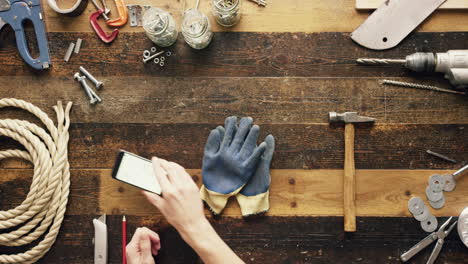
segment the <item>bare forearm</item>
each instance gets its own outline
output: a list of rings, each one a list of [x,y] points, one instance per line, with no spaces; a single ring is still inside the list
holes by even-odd
[[[183,238],[197,253],[203,261],[204,263],[209,264],[219,263],[236,264],[244,263],[229,247],[219,236],[208,221],[205,219],[195,226],[183,229],[180,233]]]

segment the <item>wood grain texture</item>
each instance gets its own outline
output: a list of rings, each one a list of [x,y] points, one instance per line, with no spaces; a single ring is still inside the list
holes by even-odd
[[[181,38],[171,49],[173,55],[167,59],[165,66],[161,68],[153,63],[142,64],[142,52],[153,45],[144,33],[131,33],[121,34],[115,42],[108,46],[98,40],[94,33],[48,33],[52,63],[51,70],[36,73],[19,58],[13,35],[4,37],[6,41],[0,41],[0,76],[40,76],[44,78],[54,77],[71,79],[80,66],[84,66],[93,74],[100,77],[130,77],[134,76],[193,77],[374,77],[401,77],[405,76],[424,77],[434,75],[411,73],[399,66],[365,66],[356,64],[356,58],[371,57],[402,58],[417,51],[430,52],[445,52],[451,49],[459,49],[467,46],[467,32],[436,33],[416,33],[404,40],[399,46],[384,53],[363,48],[353,43],[348,33],[335,32],[319,33],[250,33],[228,32],[224,33],[215,33],[213,41],[209,47],[203,50],[195,51],[188,47]],[[70,42],[75,42],[78,37],[84,41],[80,54],[72,57],[68,64],[62,60]],[[437,78],[443,79],[442,74],[436,74]]]
[[[356,9],[366,10],[369,9],[375,9],[379,7],[384,1],[385,0],[355,0],[356,2]],[[440,6],[439,9],[468,9],[468,2],[465,0],[448,0]]]
[[[216,230],[232,249],[247,263],[363,263],[367,264],[380,263],[396,264],[400,262],[399,255],[428,235],[421,230],[417,221],[411,218],[400,218],[358,217],[358,222],[364,227],[352,234],[344,234],[342,229],[343,219],[339,217],[267,217],[244,220],[236,218],[223,217],[210,220]],[[39,263],[56,264],[63,263],[72,264],[93,263],[93,248],[92,240],[94,233],[91,220],[98,215],[89,215],[71,216],[66,216],[57,240],[54,246]],[[128,216],[128,240],[137,227],[146,226],[158,232],[162,241],[162,249],[156,258],[156,263],[202,263],[196,254],[181,238],[177,232],[158,216]],[[459,239],[456,233],[452,232],[446,239],[438,262],[450,264],[461,264],[466,260],[466,248]],[[121,223],[121,215],[107,215],[109,235],[109,263],[120,263],[121,259],[120,247],[121,239],[120,227]],[[433,245],[413,258],[411,263],[426,263]],[[19,252],[22,248],[13,249],[0,247],[0,252]]]
[[[121,124],[94,123],[90,124],[72,124],[70,132],[69,159],[72,168],[112,168],[117,151],[123,149],[147,157],[154,155],[177,162],[187,168],[201,168],[203,148],[210,130],[224,121],[219,119],[219,123],[205,124]],[[356,169],[457,169],[461,167],[462,162],[468,160],[467,137],[466,125],[378,125],[361,124],[356,130],[355,151]],[[276,169],[342,169],[344,157],[344,126],[324,124],[261,124],[261,140],[269,133],[276,137],[276,147],[272,167]],[[455,158],[461,163],[457,165],[441,160],[426,153],[427,148]],[[30,165],[14,160],[5,160],[0,163],[5,168],[24,168]],[[0,137],[2,149],[20,147],[9,139]]]
[[[371,12],[356,12],[355,7],[355,0],[334,0],[332,5],[328,1],[314,0],[302,1],[290,0],[268,1],[267,7],[263,8],[250,1],[243,1],[242,8],[242,18],[239,24],[232,28],[223,28],[217,25],[211,13],[211,1],[202,1],[199,8],[209,17],[214,31],[263,32],[331,32],[335,31],[350,32],[359,26],[368,16]],[[42,6],[44,7],[46,25],[49,32],[67,31],[86,32],[92,31],[87,17],[96,10],[90,1],[87,9],[81,16],[74,18],[65,17],[56,13],[44,2]],[[424,31],[468,31],[468,19],[462,11],[454,12],[437,12],[417,30]],[[183,10],[194,6],[196,1],[183,1],[161,0],[157,2],[146,0],[129,0],[126,4],[150,5],[163,8],[173,15],[177,24],[181,24]],[[128,24],[119,30],[124,32],[133,31],[143,31],[142,27],[132,27]],[[111,2],[107,5],[112,9],[111,18],[116,14],[115,4]],[[64,4],[62,0],[60,4]]]
[[[355,160],[354,156],[355,146],[354,148],[355,140],[355,129],[354,124],[348,122],[345,126],[344,138],[345,146],[344,169],[342,187],[343,185],[343,194],[344,226],[344,230],[347,232],[356,232],[356,181]]]
[[[252,116],[257,123],[293,124],[328,123],[328,111],[356,111],[375,118],[379,124],[468,124],[468,97],[416,89],[379,85],[380,78],[336,78],[292,77],[270,78],[261,77],[249,78],[205,77],[201,78],[193,77],[105,77],[97,75],[106,84],[99,92],[104,102],[95,106],[90,105],[84,91],[72,77],[41,77],[35,76],[13,77],[0,77],[0,83],[7,84],[0,89],[3,97],[13,97],[26,100],[38,106],[50,115],[54,115],[51,106],[56,104],[57,100],[74,102],[70,120],[74,123],[221,123],[229,115]],[[19,118],[29,118],[24,112],[5,109],[0,109],[0,117]],[[404,81],[442,85],[446,81],[433,79],[424,80],[403,78],[397,78]]]
[[[343,170],[273,170],[270,192],[270,210],[267,216],[343,216]],[[427,178],[433,174],[454,172],[447,170],[357,170],[356,177],[356,210],[357,216],[412,217],[407,209],[407,202],[410,197],[417,196],[422,198],[428,203],[424,192],[427,185]],[[107,214],[148,216],[161,217],[159,211],[146,201],[137,188],[125,184],[111,178],[111,169],[96,169],[90,170],[72,169],[70,197],[67,209],[67,215]],[[0,190],[1,197],[12,197],[0,200],[0,208],[4,210],[11,209],[18,205],[24,200],[29,189],[32,173],[31,169],[1,169]],[[468,199],[463,191],[468,187],[468,176],[459,180],[456,190],[445,194],[447,201],[445,207],[439,210],[430,209],[435,216],[457,216],[468,203]],[[241,218],[240,210],[235,199],[231,199],[222,215]],[[202,179],[200,170],[188,170],[196,182],[201,187]],[[359,231],[362,226],[358,221],[357,225]],[[207,209],[206,214],[211,215]]]

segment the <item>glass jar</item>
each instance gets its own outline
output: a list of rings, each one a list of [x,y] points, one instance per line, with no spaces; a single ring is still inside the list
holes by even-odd
[[[233,26],[239,22],[241,17],[241,13],[240,8],[241,4],[241,0],[212,0],[213,7],[212,11],[218,24],[225,27],[229,27]]]
[[[188,9],[184,14],[182,25],[182,33],[187,44],[191,47],[195,49],[202,49],[208,46],[212,40],[213,34],[211,30],[211,26],[209,21],[206,15],[201,12],[197,9]]]
[[[177,39],[178,33],[177,27],[174,19],[168,12],[158,8],[151,7],[144,14],[142,20],[143,27],[145,31],[147,36],[157,45],[161,47],[166,47],[170,46],[175,43]]]

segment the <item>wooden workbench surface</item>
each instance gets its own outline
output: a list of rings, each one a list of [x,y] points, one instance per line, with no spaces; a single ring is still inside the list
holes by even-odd
[[[140,28],[124,27],[114,44],[106,45],[99,41],[90,27],[87,18],[94,9],[90,3],[84,14],[76,18],[63,18],[44,5],[52,63],[51,70],[35,73],[19,57],[11,29],[0,34],[0,96],[27,100],[37,105],[53,117],[52,107],[57,100],[72,101],[69,155],[71,167],[71,191],[65,219],[56,243],[40,263],[93,263],[93,219],[104,213],[108,214],[110,263],[120,263],[120,222],[123,214],[127,215],[129,238],[137,226],[146,226],[159,232],[162,238],[162,250],[157,263],[198,263],[198,258],[154,208],[147,203],[135,189],[112,180],[110,174],[116,150],[123,149],[148,157],[155,155],[177,162],[189,169],[197,183],[202,183],[200,170],[204,143],[209,131],[230,115],[252,116],[261,127],[263,136],[270,132],[276,137],[277,145],[272,167],[271,210],[265,217],[242,219],[237,205],[232,200],[222,217],[210,220],[222,237],[248,263],[400,263],[398,256],[426,235],[407,210],[407,200],[413,195],[424,197],[427,177],[435,173],[447,173],[459,168],[468,160],[468,99],[463,96],[379,85],[379,81],[385,78],[449,87],[442,75],[415,74],[398,67],[368,67],[355,65],[357,57],[380,57],[399,58],[417,51],[438,51],[468,49],[468,14],[464,11],[438,11],[415,32],[396,48],[385,52],[377,52],[358,47],[348,36],[370,13],[354,11],[354,0],[320,1],[272,0],[265,9],[245,0],[242,9],[244,15],[239,25],[227,31],[214,24],[214,40],[206,50],[191,51],[180,36],[163,68],[141,62],[143,51],[153,45]],[[342,174],[344,147],[343,137],[344,125],[328,125],[327,114],[331,111],[357,111],[361,114],[377,118],[376,125],[359,127],[356,131],[357,203],[358,232],[350,234],[343,233]],[[19,160],[0,161],[0,210],[7,210],[21,203],[29,189],[32,174],[31,165]],[[91,107],[83,91],[72,76],[82,65],[106,84],[99,93],[104,102]],[[438,217],[457,216],[467,204],[468,177],[464,177],[454,192],[446,193],[447,204],[442,210],[431,210]],[[438,263],[466,263],[468,252],[454,231],[447,239]],[[155,4],[171,11],[179,24],[184,6],[184,1],[162,0]],[[81,52],[66,63],[62,60],[68,45],[78,38],[84,39]],[[0,118],[34,119],[24,113],[2,108]],[[425,154],[426,148],[455,158],[459,164],[452,164]],[[21,147],[11,139],[0,137],[0,149]],[[414,263],[424,263],[431,252],[427,250],[414,258]],[[20,252],[25,249],[0,247],[0,253]],[[129,4],[152,4],[150,0],[133,0]],[[201,9],[209,14],[209,1],[202,1]]]

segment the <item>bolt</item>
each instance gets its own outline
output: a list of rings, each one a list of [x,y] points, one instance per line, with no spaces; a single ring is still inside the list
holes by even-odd
[[[95,84],[96,88],[100,89],[102,86],[103,84],[104,83],[98,80],[83,67],[81,65],[80,68],[79,68],[82,73]]]
[[[76,79],[81,84],[89,98],[90,98],[90,104],[95,104],[97,101],[97,99],[93,96],[91,92],[91,88],[89,86],[86,82],[86,78],[85,76],[81,76],[78,72],[74,74],[74,79]]]
[[[143,62],[146,63],[156,57],[164,53],[164,51],[159,51],[161,52],[158,52],[154,54],[149,57],[143,59]]]

